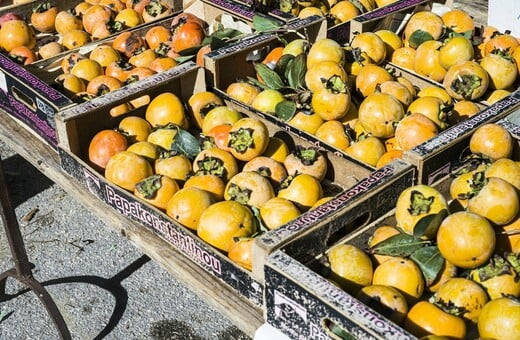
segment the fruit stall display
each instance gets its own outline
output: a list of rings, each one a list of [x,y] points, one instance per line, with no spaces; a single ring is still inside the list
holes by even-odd
[[[273,8],[290,14],[271,19],[264,13],[258,16],[247,1],[240,2],[253,16],[240,15],[232,3],[220,8],[217,0],[192,2],[184,11],[119,31],[93,24],[112,34],[71,42],[72,49],[29,63],[13,56],[11,46],[2,46],[8,53],[0,53],[0,70],[6,81],[1,82],[0,108],[39,136],[59,154],[61,168],[91,194],[137,224],[148,229],[257,309],[264,308],[268,322],[294,337],[412,338],[438,332],[425,317],[427,309],[459,333],[439,334],[454,337],[496,337],[479,318],[494,297],[485,283],[491,267],[502,261],[516,278],[515,249],[505,249],[510,235],[512,245],[518,219],[518,138],[514,122],[499,120],[520,106],[517,38],[489,27],[477,28],[464,12],[444,7],[441,14],[430,1],[298,1],[263,4],[258,10],[274,15]],[[12,18],[29,35],[21,44],[30,51],[42,41],[63,42],[55,23],[48,33],[37,29],[35,23]],[[479,306],[438,294],[446,278],[468,285]],[[118,6],[125,10],[140,5],[165,4],[159,1],[102,1],[77,3],[78,12],[99,6],[102,14]],[[469,249],[453,244],[464,241],[465,231],[454,234],[445,225],[467,226],[458,219],[478,220],[479,233]],[[247,34],[213,21],[226,12],[256,31]],[[413,290],[378,280],[396,277],[406,284],[397,267],[403,263],[403,270],[413,271]],[[502,198],[483,197],[490,182],[501,186]],[[464,263],[447,251],[481,251]],[[377,306],[389,296],[394,297],[391,314]],[[396,263],[380,275],[383,259]],[[30,13],[47,14],[47,2],[37,2],[42,8]],[[500,141],[497,155],[485,149]],[[35,7],[35,2],[11,11]],[[461,286],[447,287],[448,295]]]
[[[472,134],[458,169],[433,186],[422,184],[411,186],[399,193],[396,205],[387,215],[367,223],[335,244],[329,246],[326,240],[315,238],[313,234],[294,240],[287,246],[269,256],[266,268],[266,301],[268,322],[292,337],[306,337],[335,336],[346,338],[411,339],[434,335],[454,339],[492,338],[497,339],[513,339],[520,333],[520,297],[518,224],[520,220],[519,196],[520,172],[519,115],[516,120],[506,119],[483,125]]]

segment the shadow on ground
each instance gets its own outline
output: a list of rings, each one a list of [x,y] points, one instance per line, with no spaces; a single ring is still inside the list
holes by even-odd
[[[30,198],[47,189],[53,185],[53,182],[40,172],[31,164],[22,157],[16,154],[2,160],[2,162],[10,195],[12,207],[16,207],[26,201]]]

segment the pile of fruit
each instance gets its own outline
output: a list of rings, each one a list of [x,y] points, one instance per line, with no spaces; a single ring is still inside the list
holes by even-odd
[[[105,43],[96,45],[88,55],[77,52],[73,52],[61,58],[61,73],[55,79],[56,86],[76,102],[82,102],[120,88],[126,85],[172,68],[185,60],[194,59],[192,54],[183,59],[179,52],[201,45],[206,36],[207,23],[190,13],[181,13],[168,20],[168,25],[159,24],[148,27],[141,36],[138,32],[128,30],[117,34],[114,39]],[[113,111],[112,115],[118,115],[138,106],[135,101],[124,105]],[[146,104],[146,101],[139,101]]]
[[[165,92],[152,99],[146,108],[144,117],[136,114],[125,115],[116,127],[100,131],[90,140],[88,156],[89,163],[104,175],[107,180],[132,193],[138,198],[154,206],[185,227],[196,232],[200,238],[228,255],[233,261],[250,270],[252,265],[251,240],[265,231],[277,228],[328,200],[339,188],[332,188],[327,173],[330,165],[322,152],[312,147],[305,147],[285,138],[271,135],[266,125],[259,119],[248,117],[224,105],[221,99],[211,92],[200,92],[193,94],[185,104],[173,93]]]
[[[389,30],[357,33],[345,47],[328,37],[309,44],[303,37],[272,48],[261,62],[255,63],[256,75],[230,84],[225,90],[230,97],[247,104],[256,110],[268,113],[355,158],[375,167],[381,167],[396,158],[401,158],[403,153],[436,136],[447,128],[478,113],[482,108],[508,96],[518,83],[520,49],[518,39],[507,34],[496,32],[478,44],[476,32],[472,19],[463,10],[451,10],[441,16],[429,11],[420,11],[411,16],[401,36]],[[436,28],[435,32],[428,31],[432,25]],[[426,52],[426,45],[433,46]]]
[[[14,11],[5,12],[0,19],[0,48],[12,58],[24,66],[41,59],[46,59],[65,51],[78,48],[93,41],[106,38],[117,33],[139,25],[157,20],[173,14],[173,8],[165,2],[158,0],[135,1],[131,0],[89,0],[79,3],[73,8],[59,8],[51,3],[44,1],[35,2],[30,17],[26,18]]]
[[[270,7],[278,8],[283,12],[290,13],[301,18],[305,18],[314,15],[325,17],[330,26],[347,22],[364,13],[372,11],[378,8],[386,6],[398,0],[362,0],[358,1],[342,0],[278,0],[273,4],[269,4],[269,1],[265,1]],[[262,4],[264,1],[260,1]]]
[[[402,45],[395,49],[389,59],[395,64],[414,71],[437,82],[442,83],[452,98],[459,100],[486,100],[492,102],[497,100],[508,94],[518,86],[518,75],[520,71],[520,42],[518,38],[505,32],[501,32],[491,26],[485,26],[478,28],[469,14],[463,10],[455,9],[441,15],[426,11],[419,12],[411,16],[403,32]]]
[[[503,126],[489,123],[478,128],[472,136],[469,147],[471,152],[466,165],[455,173],[450,180],[450,193],[443,193],[431,186],[417,185],[405,189],[399,196],[394,213],[395,223],[371,226],[367,231],[369,237],[365,245],[346,243],[338,245],[329,250],[327,257],[331,272],[330,279],[371,307],[418,337],[433,335],[456,339],[472,338],[515,339],[520,333],[520,198],[520,159],[512,159],[517,142]]]

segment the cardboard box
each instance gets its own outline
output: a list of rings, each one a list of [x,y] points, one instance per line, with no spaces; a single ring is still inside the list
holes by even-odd
[[[325,223],[300,237],[292,240],[290,244],[270,254],[265,265],[265,315],[267,323],[279,330],[292,339],[323,339],[334,338],[332,328],[337,327],[354,338],[361,339],[418,339],[379,312],[361,302],[325,277],[331,270],[325,266],[324,255],[335,244],[352,244],[365,250],[368,241],[376,228],[383,225],[395,225],[395,206],[377,218],[342,220],[350,215],[345,214],[333,223],[348,225],[362,225],[335,243],[330,241],[330,233],[322,232],[327,229]],[[520,109],[501,119],[497,123],[507,128],[517,141],[513,156],[514,160],[520,160]],[[453,177],[448,174],[432,185],[450,201],[449,187]],[[372,212],[371,205],[366,206],[362,203],[356,210],[357,215],[363,216]],[[469,327],[468,336],[475,335]],[[395,198],[401,193],[395,192]]]
[[[255,74],[253,63],[246,61],[248,55],[260,49],[272,47],[278,44],[280,37],[289,42],[300,37],[297,32],[303,32],[308,38],[310,43],[326,37],[326,23],[323,18],[316,16],[311,17],[289,23],[281,29],[281,33],[276,32],[260,34],[254,34],[242,40],[206,54],[204,58],[204,66],[206,70],[206,80],[208,85],[215,89],[224,89],[231,83]]]
[[[250,272],[236,265],[228,259],[227,255],[215,249],[203,241],[192,231],[175,222],[165,214],[157,209],[138,199],[132,194],[108,182],[85,161],[90,140],[97,130],[117,126],[117,119],[110,118],[107,112],[112,107],[146,93],[152,97],[161,92],[170,91],[177,94],[185,101],[194,93],[204,89],[204,70],[186,64],[182,73],[172,74],[159,80],[147,78],[136,87],[129,88],[125,91],[117,90],[88,102],[88,110],[81,110],[77,105],[57,114],[56,119],[57,129],[60,142],[58,149],[63,170],[75,178],[91,192],[108,205],[145,227],[151,229],[212,275],[216,276],[236,291],[241,296],[259,306],[263,306],[263,258],[254,257],[254,270]],[[369,196],[391,197],[387,192],[402,188],[413,180],[413,168],[402,162],[396,162],[383,169],[374,172],[369,168],[323,151],[329,162],[329,172],[323,184],[324,190],[336,195],[333,199],[312,211],[304,214],[279,229],[274,236],[261,247],[263,256],[286,243],[293,237],[321,223],[326,216],[339,216],[349,210],[351,206]],[[264,120],[271,134],[290,139],[292,144],[308,147],[313,146],[273,124]],[[255,239],[255,243],[273,232],[269,231]],[[144,114],[144,109],[135,114]]]
[[[355,32],[373,31],[377,29],[389,29],[394,31],[398,29],[400,24],[404,19],[408,15],[422,6],[428,6],[431,1],[423,0],[398,0],[392,4],[378,8],[368,12],[363,13],[350,21],[338,24],[328,24],[327,37],[331,38],[342,44],[349,43]],[[254,15],[266,15],[283,23],[288,23],[300,20],[297,16],[282,11],[275,7],[256,5],[254,1],[248,0],[234,0],[230,1],[222,0],[203,0],[207,3],[224,10],[247,21],[252,22]]]
[[[403,159],[416,167],[418,171],[417,178],[419,183],[429,184],[433,184],[454,170],[460,162],[460,157],[467,148],[469,144],[469,140],[473,131],[477,128],[487,123],[495,122],[516,110],[520,107],[520,90],[517,90],[505,98],[485,108],[478,114],[442,131],[439,135],[412,149],[404,153]]]

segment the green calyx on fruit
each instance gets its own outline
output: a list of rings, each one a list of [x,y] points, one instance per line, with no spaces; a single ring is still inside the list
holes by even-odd
[[[150,176],[141,181],[136,184],[136,190],[143,195],[143,197],[147,199],[151,199],[155,196],[157,192],[161,187],[161,179],[162,175],[155,174],[155,175]]]
[[[345,81],[343,81],[338,75],[334,75],[328,79],[322,79],[322,83],[323,83],[325,89],[326,89],[332,93],[336,94],[341,93],[347,93],[348,91],[348,87]]]
[[[467,195],[462,195],[461,199],[469,199],[473,197],[478,194],[478,193],[488,182],[488,180],[485,175],[485,171],[477,171],[479,172],[475,172],[471,179],[469,184],[470,184],[471,191],[466,194]]]
[[[502,275],[509,275],[513,274],[516,276],[518,276],[511,263],[500,255],[494,254],[489,260],[487,264],[481,267],[474,269],[478,276],[479,281],[483,282],[493,278],[494,277]]]
[[[228,188],[227,193],[229,195],[230,199],[238,202],[242,204],[247,204],[249,203],[252,192],[253,191],[247,188],[242,188],[239,186],[233,183],[231,183]]]
[[[466,75],[461,75],[456,78],[450,85],[451,89],[456,93],[460,94],[464,99],[471,100],[474,92],[480,87],[482,83],[482,79],[478,76],[473,74],[468,74]]]
[[[247,150],[255,147],[254,139],[253,136],[254,130],[250,128],[239,128],[239,129],[230,133],[230,137],[229,141],[228,146],[234,149],[239,153],[245,153]]]
[[[216,157],[208,156],[197,162],[198,168],[196,175],[206,175],[210,174],[212,175],[216,175],[222,178],[226,177],[227,173],[226,169],[222,160]]]
[[[434,200],[434,196],[426,197],[419,191],[415,190],[411,192],[410,201],[411,204],[408,210],[411,215],[415,216],[428,213],[432,204]]]
[[[297,157],[302,163],[302,164],[307,166],[313,164],[317,161],[320,154],[317,150],[310,148],[298,148],[298,150],[296,150],[295,154]]]
[[[32,12],[35,13],[42,13],[48,10],[52,7],[53,7],[51,3],[49,2],[44,2],[40,3],[34,7],[33,6]]]

